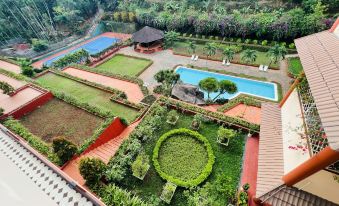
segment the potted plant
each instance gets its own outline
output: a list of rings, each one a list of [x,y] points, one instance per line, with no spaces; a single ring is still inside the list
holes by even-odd
[[[175,192],[177,186],[174,184],[170,182],[167,182],[164,187],[161,195],[160,198],[162,200],[168,204],[170,204],[172,198]]]
[[[234,138],[236,136],[236,132],[234,130],[225,128],[222,126],[220,126],[217,133],[217,142],[223,145],[228,146],[230,139]]]
[[[167,117],[167,121],[166,122],[172,125],[175,125],[179,118],[179,117],[178,113],[174,110],[172,110],[168,113]]]
[[[245,192],[249,192],[248,191],[250,187],[249,183],[245,183],[242,187]]]
[[[200,127],[202,122],[203,116],[200,114],[196,114],[193,119],[191,125],[191,129],[195,131],[199,130]]]
[[[132,164],[132,168],[133,176],[137,177],[138,179],[143,180],[147,173],[150,167],[149,160],[148,156],[143,152],[141,152],[137,157],[135,161]]]
[[[236,205],[241,206],[247,206],[248,204],[248,194],[244,191],[240,191],[238,195],[238,204]]]

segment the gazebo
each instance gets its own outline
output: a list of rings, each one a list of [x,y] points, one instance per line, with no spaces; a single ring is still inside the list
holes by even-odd
[[[205,103],[204,97],[204,93],[200,91],[198,87],[193,85],[181,83],[178,83],[173,86],[171,94],[173,98],[178,99],[182,101],[194,104],[200,105],[204,105]]]
[[[132,38],[134,45],[134,50],[143,53],[154,53],[154,52],[162,50],[162,45],[164,37],[164,32],[160,30],[151,27],[145,26],[145,27],[133,34]]]

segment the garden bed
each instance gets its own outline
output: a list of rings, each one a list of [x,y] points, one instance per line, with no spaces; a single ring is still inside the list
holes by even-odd
[[[291,77],[295,78],[299,76],[303,71],[303,68],[301,63],[300,58],[297,57],[287,58],[288,64],[288,72]]]
[[[82,144],[94,134],[94,131],[105,121],[101,118],[96,116],[76,107],[57,99],[52,99],[47,103],[39,108],[21,118],[20,121],[30,132],[44,140],[45,142],[50,143],[54,137],[62,136],[80,146]]]
[[[94,71],[103,72],[114,74],[133,76],[138,76],[150,66],[151,66],[153,62],[152,61],[147,59],[130,56],[120,54],[116,54],[118,55],[115,55],[111,58],[101,64],[97,66],[93,69]]]
[[[134,120],[138,115],[138,110],[113,102],[110,99],[113,93],[91,86],[82,83],[59,75],[49,72],[37,78],[36,81],[40,85],[49,89],[53,92],[61,92],[67,95],[73,96],[79,101],[90,105],[95,106],[101,110],[108,112],[110,112],[115,115],[126,119],[130,121]]]

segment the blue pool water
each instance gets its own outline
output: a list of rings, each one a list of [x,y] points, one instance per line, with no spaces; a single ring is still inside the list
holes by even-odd
[[[111,46],[113,44],[120,41],[121,40],[116,38],[110,37],[100,37],[96,39],[83,45],[64,54],[62,54],[44,62],[45,65],[49,66],[55,61],[67,55],[67,54],[75,52],[81,49],[83,49],[90,53],[91,55],[96,54]]]
[[[220,81],[221,80],[229,80],[235,83],[238,89],[238,93],[234,94],[230,94],[226,93],[220,96],[226,99],[230,99],[235,97],[241,93],[255,96],[271,100],[277,100],[277,88],[276,84],[268,82],[259,81],[243,78],[232,76],[215,73],[192,69],[184,67],[179,67],[176,69],[176,73],[180,74],[180,79],[185,83],[193,85],[198,85],[199,81],[208,77],[213,77]],[[211,93],[209,97],[213,98],[218,94],[216,93]],[[207,98],[207,93],[205,93],[205,98]]]

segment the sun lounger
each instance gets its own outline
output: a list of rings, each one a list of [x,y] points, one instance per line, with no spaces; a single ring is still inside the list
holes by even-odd
[[[191,60],[194,60],[195,56],[196,55],[192,55]]]
[[[267,72],[268,68],[268,66],[264,66],[263,69],[264,72]]]
[[[226,61],[227,60],[223,60],[222,63],[222,65],[225,65]]]
[[[259,71],[264,71],[264,65],[260,65],[259,67]]]
[[[194,61],[197,61],[199,57],[198,56],[197,54],[194,59]]]
[[[227,61],[226,64],[226,66],[229,66],[230,65],[230,61]]]

